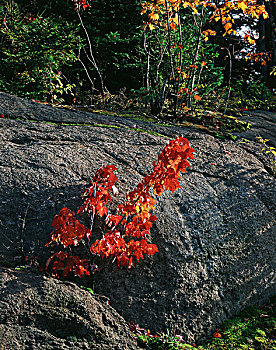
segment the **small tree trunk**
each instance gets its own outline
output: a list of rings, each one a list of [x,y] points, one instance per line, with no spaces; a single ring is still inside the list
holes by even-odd
[[[227,109],[228,103],[230,97],[231,89],[232,70],[232,58],[230,50],[227,48],[225,49],[228,51],[229,61],[229,71],[228,88],[228,93],[226,101],[224,110],[224,114],[225,114]]]
[[[206,9],[203,7],[202,6],[200,23],[198,27],[198,35],[196,47],[192,65],[194,66],[198,58],[198,55],[200,47],[200,40],[202,32],[202,26],[205,13]],[[190,80],[188,84],[188,90],[190,84],[190,92],[193,92],[195,81],[196,74],[196,70],[193,66],[192,73],[192,75]],[[192,95],[189,95],[188,106],[188,107],[192,107]]]
[[[93,53],[91,41],[88,33],[80,15],[79,10],[78,10],[76,11],[80,21],[82,27],[85,33],[87,40],[89,48],[90,57],[88,56],[87,55],[88,59],[91,63],[95,69],[99,77],[100,81],[101,89],[101,93],[104,100],[105,95],[104,86],[104,84],[102,76],[95,59]]]

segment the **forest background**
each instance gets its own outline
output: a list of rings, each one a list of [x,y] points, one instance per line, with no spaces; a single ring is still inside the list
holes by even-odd
[[[158,116],[165,115],[171,117],[181,116],[201,108],[231,113],[231,108],[242,109],[259,108],[275,110],[275,75],[276,55],[275,32],[276,6],[274,1],[186,1],[95,0],[91,1],[51,0],[0,0],[0,90],[31,99],[49,103],[76,105],[102,106],[124,110],[145,108],[153,115]]]

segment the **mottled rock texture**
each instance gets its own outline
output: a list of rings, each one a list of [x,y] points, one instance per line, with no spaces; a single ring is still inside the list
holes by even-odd
[[[72,283],[66,283],[29,272],[21,271],[15,271],[0,268],[0,335],[1,343],[0,348],[7,350],[30,349],[43,349],[47,350],[68,349],[86,349],[113,350],[140,349],[130,333],[129,328],[123,318],[110,306],[103,302],[104,298],[96,295],[92,295],[87,291],[81,289]]]
[[[110,298],[110,304],[128,321],[132,321],[155,332],[169,331],[183,334],[189,340],[197,340],[206,337],[222,322],[249,304],[263,302],[270,296],[276,293],[275,273],[276,259],[275,251],[276,245],[276,192],[275,179],[271,174],[270,162],[262,150],[262,145],[253,142],[243,143],[217,139],[193,129],[174,126],[163,126],[143,121],[105,116],[82,112],[58,109],[35,103],[2,93],[0,93],[0,113],[8,118],[0,120],[0,143],[1,147],[0,164],[0,226],[1,230],[0,255],[3,260],[14,261],[20,252],[20,238],[22,236],[25,254],[37,255],[42,262],[50,251],[43,247],[50,237],[52,218],[64,205],[76,211],[81,203],[81,195],[95,172],[100,166],[114,164],[118,169],[119,189],[122,194],[131,189],[147,174],[152,170],[152,162],[165,145],[168,139],[180,135],[187,137],[192,147],[196,149],[195,160],[191,161],[191,168],[183,176],[182,189],[174,194],[166,193],[158,201],[156,212],[158,219],[152,230],[152,242],[158,245],[159,253],[137,265],[133,270],[119,269],[113,264],[103,264],[103,270],[94,275],[90,283],[95,291]]]
[[[255,110],[253,111],[248,111],[244,112],[242,117],[240,119],[249,123],[252,125],[251,129],[244,133],[239,135],[248,139],[253,140],[257,137],[261,137],[264,139],[268,139],[267,143],[268,145],[276,147],[276,112],[271,112],[259,110]]]

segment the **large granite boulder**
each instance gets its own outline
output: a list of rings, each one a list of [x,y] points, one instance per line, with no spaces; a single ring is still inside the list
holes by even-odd
[[[24,249],[26,255],[37,256],[42,263],[50,253],[44,246],[49,238],[53,217],[64,205],[75,211],[80,205],[82,193],[96,170],[103,165],[114,164],[118,169],[119,189],[122,194],[131,189],[147,174],[152,170],[152,162],[165,145],[168,139],[181,135],[188,138],[192,147],[196,149],[195,160],[191,161],[191,168],[183,176],[182,189],[174,193],[166,193],[159,199],[155,215],[159,218],[152,230],[152,241],[160,248],[158,253],[136,265],[134,269],[118,269],[116,265],[104,263],[101,271],[93,275],[90,284],[96,293],[103,294],[110,298],[110,304],[128,321],[132,321],[155,332],[169,331],[182,334],[188,340],[199,340],[207,336],[223,321],[249,304],[263,302],[276,292],[275,274],[276,258],[275,250],[276,244],[276,187],[269,160],[262,150],[262,146],[253,142],[242,143],[218,139],[191,128],[160,125],[143,121],[54,108],[0,93],[0,113],[7,118],[1,118],[0,191],[0,257],[6,263],[15,261]]]
[[[139,349],[136,341],[131,334],[128,326],[122,317],[109,305],[105,303],[105,297],[93,295],[70,282],[64,283],[29,272],[21,271],[15,271],[0,268],[0,330],[1,348],[7,350],[28,349],[43,349],[47,350],[68,349],[86,349],[113,350]]]

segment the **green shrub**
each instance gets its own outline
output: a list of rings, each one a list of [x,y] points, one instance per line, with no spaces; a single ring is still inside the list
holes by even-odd
[[[0,25],[1,52],[0,81],[0,89],[23,97],[32,98],[49,102],[62,101],[64,96],[72,94],[75,85],[69,81],[64,74],[64,69],[74,63],[77,59],[77,51],[82,45],[82,41],[78,33],[78,26],[67,22],[59,18],[51,17],[43,18],[43,14],[34,17],[31,15],[27,16],[22,14],[17,4],[12,2],[8,3],[1,1],[0,12],[0,17],[5,19]]]

